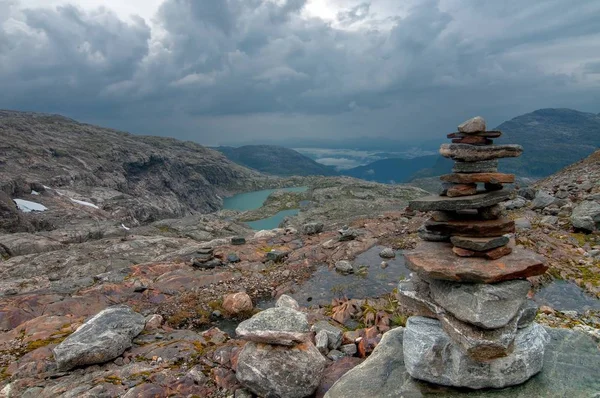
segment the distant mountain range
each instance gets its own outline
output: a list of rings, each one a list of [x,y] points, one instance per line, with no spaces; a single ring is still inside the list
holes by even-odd
[[[338,174],[334,167],[323,165],[305,156],[294,150],[279,146],[269,145],[247,145],[235,148],[233,147],[218,147],[214,148],[222,153],[230,160],[236,163],[261,172],[279,176],[305,176],[312,175],[333,176]]]
[[[513,143],[522,145],[526,151],[520,158],[504,159],[500,161],[500,171],[514,173],[520,176],[538,178],[547,176],[560,170],[564,167],[586,157],[600,146],[600,115],[568,109],[540,109],[505,122],[496,128],[504,133],[500,139],[496,140],[497,144]],[[381,159],[366,165],[339,171],[330,166],[323,165],[291,149],[270,145],[250,145],[237,148],[229,147],[216,148],[234,162],[259,171],[279,176],[302,175],[345,175],[372,181],[387,183],[405,183],[413,180],[437,176],[451,172],[453,162],[438,155],[419,156],[411,159],[397,158]],[[381,141],[372,139],[367,148],[355,146],[356,150],[389,148],[393,146],[388,138]],[[450,141],[441,136],[437,145]],[[429,141],[423,144],[428,150],[433,145]],[[332,142],[324,141],[325,147],[331,146]]]

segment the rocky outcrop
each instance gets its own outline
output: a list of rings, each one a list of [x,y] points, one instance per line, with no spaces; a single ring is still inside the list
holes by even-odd
[[[120,355],[132,345],[132,341],[144,328],[146,319],[126,306],[116,306],[104,310],[89,320],[53,350],[57,365],[60,370],[69,370],[75,367],[103,363],[114,359]]]

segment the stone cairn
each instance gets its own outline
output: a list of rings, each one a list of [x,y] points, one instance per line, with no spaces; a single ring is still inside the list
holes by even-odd
[[[405,253],[407,266],[412,270],[411,279],[400,283],[398,289],[398,299],[403,306],[418,315],[409,318],[404,333],[404,360],[409,374],[414,378],[441,385],[472,388],[499,388],[523,383],[541,370],[548,335],[542,327],[534,322],[538,307],[526,297],[531,287],[526,277],[544,274],[547,269],[541,256],[516,246],[509,236],[515,231],[514,222],[506,217],[501,203],[510,198],[511,192],[502,185],[514,182],[515,175],[497,173],[498,158],[519,157],[524,149],[517,145],[493,145],[493,139],[501,136],[501,131],[486,131],[484,118],[476,117],[460,125],[457,132],[448,135],[453,144],[443,144],[439,153],[456,161],[452,174],[441,176],[444,185],[442,195],[423,198],[410,202],[409,209],[434,212],[419,232],[422,242],[413,250]]]

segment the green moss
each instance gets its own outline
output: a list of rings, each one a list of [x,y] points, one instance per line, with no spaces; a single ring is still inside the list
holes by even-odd
[[[578,267],[578,268],[581,273],[581,275],[584,284],[589,282],[590,283],[594,286],[600,286],[600,272],[595,272],[584,266]]]
[[[580,247],[583,247],[586,243],[590,243],[592,242],[591,237],[593,235],[589,235],[582,233],[571,233],[571,235],[577,242]]]
[[[402,327],[406,326],[407,316],[402,314],[394,314],[390,319],[390,321],[392,326],[402,326]]]
[[[105,382],[110,383],[116,385],[121,385],[122,383],[122,379],[117,376],[113,375],[109,375],[111,376],[106,376],[104,379]]]

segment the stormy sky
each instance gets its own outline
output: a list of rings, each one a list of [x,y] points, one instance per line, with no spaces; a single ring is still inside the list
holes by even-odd
[[[296,137],[338,139],[361,136],[403,139],[428,138],[442,135],[470,116],[483,115],[492,127],[512,117],[544,107],[568,107],[597,114],[600,110],[600,2],[595,0],[223,0],[0,0],[0,108],[59,113],[84,121],[138,133],[172,136],[209,145],[254,141],[262,143]]]

